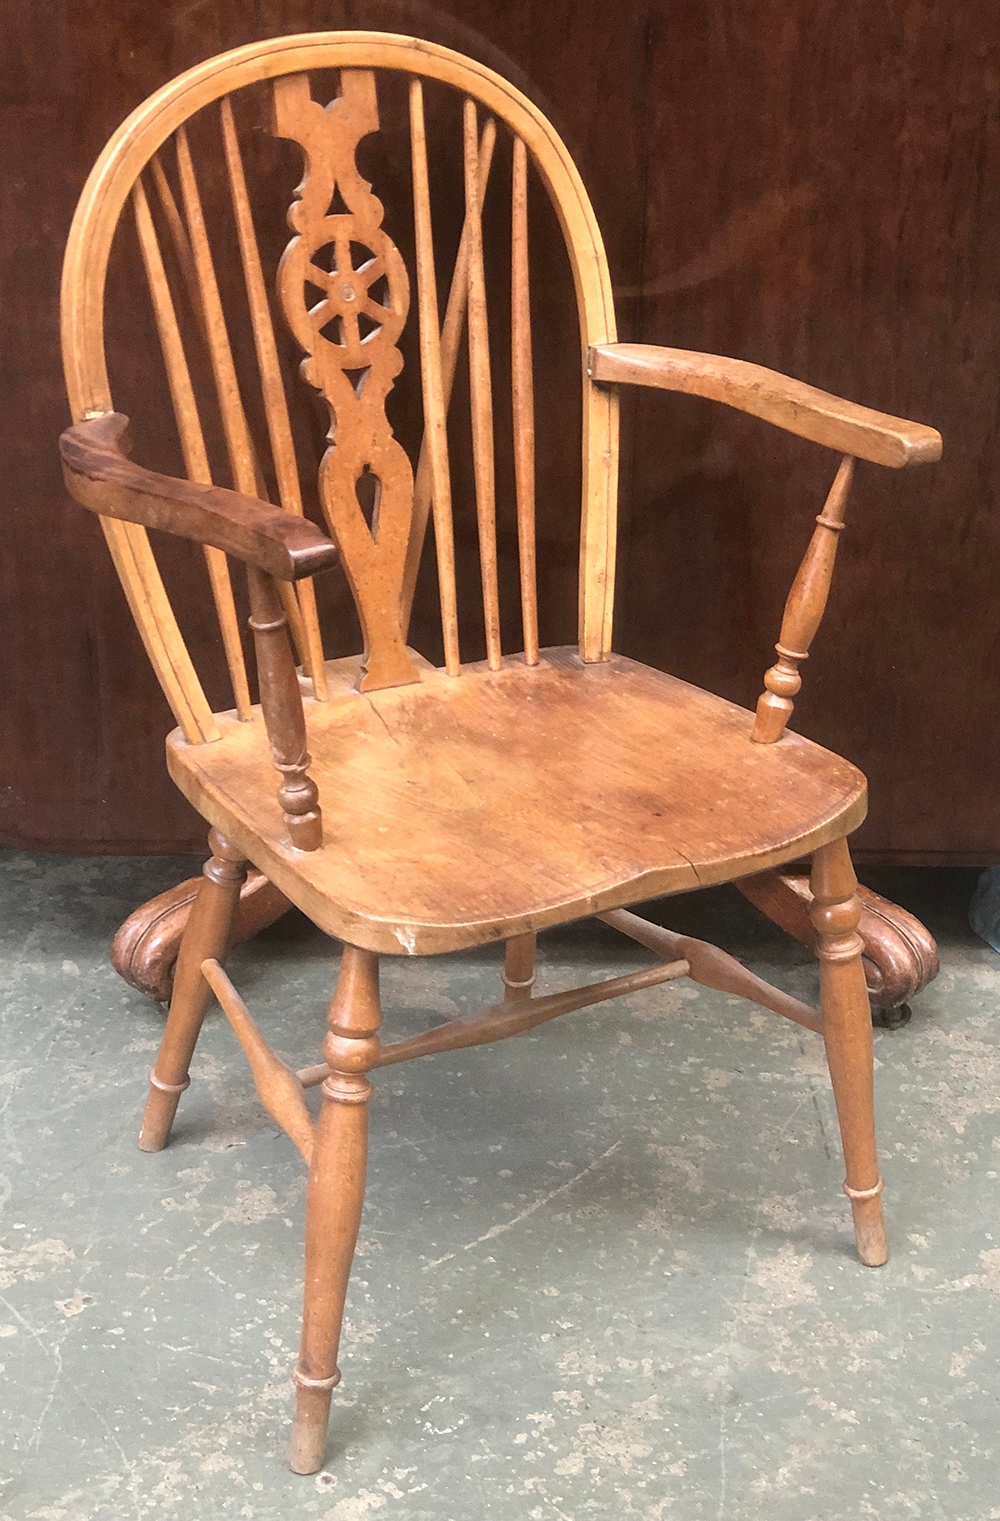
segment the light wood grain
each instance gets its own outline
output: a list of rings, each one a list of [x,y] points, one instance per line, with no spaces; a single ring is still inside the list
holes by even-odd
[[[289,856],[273,795],[268,750],[261,727],[221,719],[222,744],[202,749],[168,741],[170,774],[200,812],[245,845],[252,860],[326,932],[386,953],[427,954],[509,937],[645,898],[732,878],[790,860],[857,826],[865,811],[865,781],[852,766],[793,733],[777,747],[750,744],[751,714],[723,700],[622,658],[590,666],[568,650],[548,650],[535,668],[509,656],[498,674],[483,666],[465,668],[461,680],[424,670],[422,684],[366,695],[336,694],[310,717],[311,767],[323,797],[327,836],[338,843],[318,856]]]
[[[254,449],[251,441],[233,357],[186,129],[182,124],[176,134],[177,163],[186,224],[190,241],[224,435],[235,489],[247,496],[261,495],[261,488]]]
[[[865,408],[746,361],[644,344],[606,344],[592,347],[588,370],[595,381],[640,384],[718,400],[810,440],[875,463],[895,467],[936,461],[941,456],[942,440],[937,430]]]

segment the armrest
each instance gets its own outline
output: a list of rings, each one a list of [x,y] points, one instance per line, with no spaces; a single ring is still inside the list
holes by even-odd
[[[841,399],[773,371],[748,362],[652,345],[615,343],[590,347],[588,369],[592,381],[627,382],[692,394],[716,400],[763,419],[797,435],[856,457],[896,468],[940,459],[942,438],[933,428],[883,414]]]
[[[159,474],[132,463],[126,456],[128,419],[119,413],[108,413],[79,423],[63,432],[60,442],[64,479],[73,498],[97,514],[161,530],[223,551],[283,581],[295,581],[335,565],[339,550],[311,521],[228,489]]]

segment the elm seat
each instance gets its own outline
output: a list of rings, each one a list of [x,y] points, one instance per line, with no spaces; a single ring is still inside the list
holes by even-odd
[[[375,952],[421,954],[441,952],[530,931],[645,898],[727,880],[791,860],[856,828],[866,812],[866,780],[854,766],[790,731],[775,745],[751,744],[752,714],[710,693],[624,658],[586,665],[571,648],[545,650],[537,667],[509,657],[499,672],[467,667],[458,681],[424,663],[420,684],[361,694],[347,685],[357,660],[327,664],[334,686],[340,665],[344,691],[324,704],[306,703],[309,750],[324,809],[324,847],[311,853],[291,848],[275,793],[271,757],[259,708],[249,724],[220,714],[221,741],[193,747],[175,730],[166,745],[170,774],[191,802],[326,932]]]

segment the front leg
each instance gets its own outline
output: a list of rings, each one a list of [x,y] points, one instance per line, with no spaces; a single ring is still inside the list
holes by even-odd
[[[822,847],[813,855],[811,886],[813,894],[811,917],[817,933],[817,955],[820,961],[823,1032],[842,1139],[847,1174],[844,1189],[851,1202],[857,1248],[862,1264],[881,1266],[888,1256],[881,1201],[883,1187],[878,1166],[874,1114],[872,1029],[861,957],[863,943],[857,931],[860,915],[857,884],[846,838]]]
[[[288,1462],[295,1473],[308,1474],[322,1468],[332,1391],[341,1380],[337,1360],[346,1293],[363,1206],[367,1163],[368,1103],[373,1090],[365,1074],[377,1063],[381,1048],[377,1033],[381,1024],[377,955],[348,945],[344,947],[337,987],[328,1015],[329,1029],[322,1050],[331,1072],[322,1085],[323,1104],[315,1132],[307,1195],[304,1310],[299,1361],[293,1377],[298,1388]]]

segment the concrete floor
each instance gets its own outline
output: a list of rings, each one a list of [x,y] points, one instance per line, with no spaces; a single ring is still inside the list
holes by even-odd
[[[163,1013],[119,982],[106,960],[109,936],[130,908],[192,870],[184,860],[68,859],[10,853],[0,857],[2,1047],[0,1173],[0,1512],[5,1521],[151,1517],[422,1521],[617,1518],[806,1521],[1000,1518],[1000,1216],[1000,962],[963,924],[973,873],[896,873],[882,879],[940,935],[944,969],[901,1032],[876,1031],[877,1083],[892,1261],[876,1272],[855,1263],[831,1093],[818,1038],[727,996],[676,983],[573,1015],[512,1042],[393,1068],[376,1080],[369,1185],[325,1471],[311,1479],[292,1476],[283,1464],[299,1318],[304,1167],[258,1105],[241,1053],[218,1010],[208,1019],[171,1147],[157,1157],[139,1154],[133,1140]],[[275,1045],[295,1066],[315,1061],[337,948],[293,916],[232,957],[231,973]],[[406,1034],[497,997],[499,954],[493,950],[385,967],[387,1031]],[[673,902],[669,922],[722,943],[801,997],[816,996],[811,961],[728,889]],[[542,937],[544,988],[642,965],[645,953],[590,924]]]

